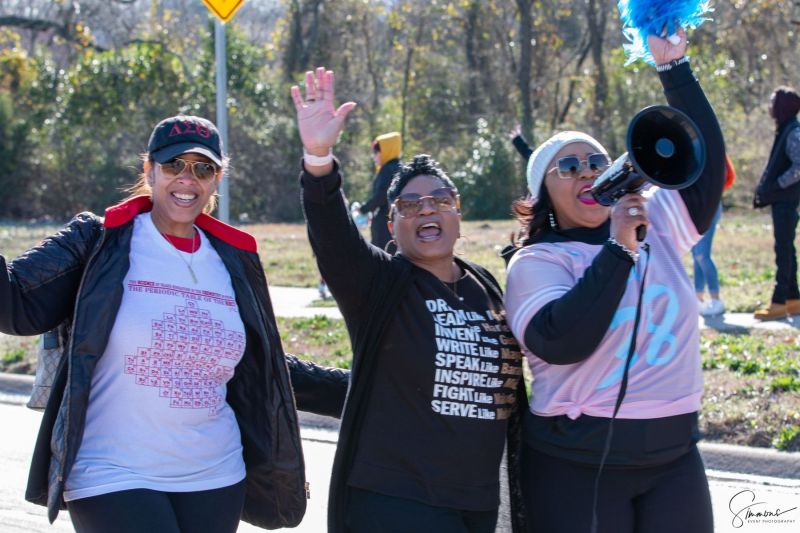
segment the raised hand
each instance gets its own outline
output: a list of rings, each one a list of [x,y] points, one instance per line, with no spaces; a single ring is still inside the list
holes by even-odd
[[[343,127],[345,119],[351,110],[357,105],[353,102],[347,102],[334,109],[334,92],[335,80],[333,71],[318,67],[314,72],[308,70],[305,76],[305,101],[302,97],[300,89],[297,85],[291,87],[291,93],[297,113],[298,128],[303,145],[307,153],[317,156],[326,156],[336,142]]]
[[[683,28],[679,28],[675,36],[665,36],[661,37],[654,35],[648,35],[648,46],[654,58],[656,65],[662,65],[674,60],[679,59],[685,55],[687,46],[687,38],[686,33]],[[677,41],[673,38],[677,36]]]

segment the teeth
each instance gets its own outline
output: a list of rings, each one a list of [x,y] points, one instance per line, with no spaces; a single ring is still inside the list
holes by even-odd
[[[439,228],[439,227],[438,223],[430,222],[432,223],[428,223],[421,226],[420,229],[429,228],[427,227]]]
[[[197,196],[198,195],[194,194],[174,193],[173,192],[173,196],[181,200],[192,200],[196,198]]]

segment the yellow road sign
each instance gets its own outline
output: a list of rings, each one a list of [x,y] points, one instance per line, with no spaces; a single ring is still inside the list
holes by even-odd
[[[204,3],[209,10],[217,17],[224,22],[230,21],[241,6],[245,0],[203,0]]]

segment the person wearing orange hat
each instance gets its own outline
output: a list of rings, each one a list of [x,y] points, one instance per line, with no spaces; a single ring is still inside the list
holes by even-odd
[[[371,235],[371,243],[383,250],[392,238],[388,227],[389,203],[387,199],[387,191],[394,175],[399,170],[402,144],[400,132],[391,132],[376,137],[372,144],[372,152],[376,170],[376,174],[373,180],[372,197],[360,207],[361,214],[372,214]]]

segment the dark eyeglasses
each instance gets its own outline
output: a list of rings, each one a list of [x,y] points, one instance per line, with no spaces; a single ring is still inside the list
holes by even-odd
[[[583,170],[587,168],[597,175],[609,167],[610,161],[606,155],[601,153],[595,153],[589,155],[586,160],[581,160],[576,156],[566,156],[557,160],[556,166],[547,171],[548,173],[557,170],[559,179],[570,179],[578,177]]]
[[[425,200],[430,200],[434,207],[438,211],[449,211],[460,208],[460,199],[453,189],[447,187],[444,187],[433,190],[429,195],[424,196],[414,193],[408,193],[398,196],[392,204],[393,211],[395,209],[401,218],[411,218],[418,215],[423,210]]]
[[[186,169],[187,165],[191,167],[191,172],[199,181],[207,181],[215,178],[219,170],[214,164],[201,161],[192,161],[179,158],[176,158],[160,165],[163,173],[170,177],[175,177],[179,175]]]

